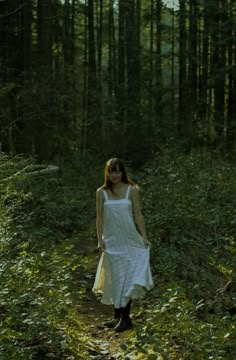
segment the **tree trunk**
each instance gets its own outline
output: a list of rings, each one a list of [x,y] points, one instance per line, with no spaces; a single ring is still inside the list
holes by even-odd
[[[189,50],[188,48],[189,54],[188,79],[189,99],[188,113],[188,117],[192,119],[196,116],[195,111],[196,111],[197,97],[197,42],[198,26],[197,19],[197,0],[190,0],[189,3],[190,8],[189,9]]]
[[[52,0],[45,1],[43,0],[38,0],[37,7],[37,58],[38,62],[37,73],[37,78],[38,84],[42,84],[46,93],[40,93],[41,107],[41,111],[36,123],[32,124],[34,133],[32,145],[37,153],[40,160],[48,159],[51,157],[52,149],[52,122],[54,118],[51,111],[52,95],[51,91],[47,88],[46,83],[50,84],[52,77],[53,62],[52,57],[53,21],[53,11]]]
[[[175,124],[175,12],[176,11],[172,10],[172,24],[171,43],[171,115],[172,123]]]
[[[124,135],[127,140],[128,146],[127,151],[132,153],[133,158],[140,158],[141,145],[143,144],[141,140],[142,136],[142,133],[140,121],[140,60],[140,46],[139,42],[140,34],[140,1],[130,0],[126,2],[126,52],[127,74],[127,91],[128,95],[126,100],[127,108],[127,126],[124,130]],[[134,126],[136,130],[134,134],[133,130]]]
[[[181,139],[185,140],[189,134],[189,130],[187,121],[187,116],[186,88],[187,84],[186,77],[186,23],[186,0],[180,0],[179,3],[180,6],[179,11],[179,109],[177,129]]]
[[[212,32],[212,40],[213,44],[212,55],[212,69],[214,97],[214,125],[216,136],[215,142],[216,144],[224,139],[224,122],[225,116],[224,112],[225,92],[225,76],[224,72],[225,64],[225,53],[224,34],[222,30],[222,26],[224,15],[223,2],[220,0],[215,0],[215,11],[213,15]]]
[[[106,127],[105,118],[103,115],[103,93],[102,72],[102,68],[103,48],[103,26],[104,16],[103,12],[104,12],[103,0],[99,0],[99,9],[98,13],[99,13],[97,26],[98,26],[97,46],[98,58],[98,73],[97,77],[98,81],[98,104],[99,118],[100,118],[102,122],[101,127],[101,132],[102,144],[104,147],[104,145],[106,138],[105,129]]]
[[[75,14],[76,10],[75,5],[75,0],[72,0],[71,11],[72,15],[71,16],[71,22],[70,27],[71,25],[71,63],[72,83],[72,87],[73,99],[72,103],[73,109],[72,107],[73,118],[72,120],[74,130],[76,127],[76,94],[74,90],[76,89],[76,84],[75,65],[75,55],[76,57],[75,50],[76,35],[75,32],[75,18],[76,18]]]
[[[88,123],[88,13],[87,0],[85,4],[84,23],[84,40],[83,61],[83,90],[82,115],[83,113],[82,120],[80,126],[80,132],[81,152],[82,156],[85,156],[87,152],[87,145]]]
[[[98,32],[97,41],[98,59],[98,79],[100,84],[101,84],[101,80],[102,64],[102,54],[103,36],[103,0],[99,0],[99,7],[98,26]]]
[[[98,111],[98,85],[97,74],[96,51],[95,39],[94,20],[94,0],[88,0],[88,86],[87,103],[88,107],[87,111],[88,121],[88,135],[87,139],[90,149],[94,148],[97,144],[100,137],[101,131],[100,120]]]
[[[134,51],[135,63],[135,70],[136,74],[135,79],[136,104],[137,110],[136,108],[137,116],[137,120],[140,121],[140,114],[141,110],[140,107],[142,95],[141,90],[141,46],[140,42],[141,30],[141,0],[136,0],[135,7],[135,22],[136,20],[135,27],[135,47]],[[141,122],[137,125],[141,127]]]
[[[114,115],[115,113],[114,102],[115,96],[117,92],[117,77],[116,50],[115,33],[114,14],[113,1],[115,0],[109,0],[108,24],[108,99],[107,110],[110,114],[110,119],[108,124],[107,125],[107,131],[109,128],[109,130],[115,127],[115,120],[116,120]]]
[[[150,64],[149,85],[149,94],[148,98],[149,102],[149,114],[148,133],[149,135],[153,134],[154,128],[154,124],[153,119],[154,121],[153,106],[154,86],[153,82],[154,74],[153,67],[154,47],[154,0],[151,0],[150,9],[150,51],[149,60]]]
[[[209,53],[209,25],[210,17],[208,4],[208,0],[204,0],[203,17],[202,43],[201,63],[201,67],[199,85],[199,121],[201,121],[201,127],[206,129],[208,126],[207,122],[209,113],[209,103],[210,105],[209,99],[208,86],[209,78],[209,58],[210,60]]]
[[[32,7],[31,0],[27,0],[25,3],[23,14],[23,62],[24,82],[24,86],[28,87],[30,81],[32,77],[32,20]],[[27,96],[22,96],[21,103],[20,101],[21,114],[22,130],[20,138],[20,148],[17,150],[20,151],[30,153],[33,145],[32,140],[34,137],[34,133],[32,120],[29,116],[27,109],[29,108],[28,100]]]
[[[117,94],[116,92],[117,100],[117,124],[114,130],[117,135],[118,144],[119,148],[117,149],[118,153],[125,153],[125,142],[124,135],[126,127],[126,78],[125,74],[126,70],[125,55],[125,4],[126,4],[125,0],[119,0],[119,12],[118,25],[119,29],[118,42],[118,66],[117,89]]]
[[[139,76],[136,74],[135,53],[135,36],[136,38],[135,29],[135,5],[134,0],[126,0],[126,36],[125,34],[126,40],[126,53],[127,75],[127,94],[128,92],[127,101],[127,114],[128,126],[124,130],[124,136],[128,136],[127,132],[129,125],[133,123],[136,116],[136,102],[135,95],[136,97],[135,80],[135,76]]]
[[[161,16],[162,10],[162,1],[160,0],[156,0],[156,98],[155,102],[156,106],[155,107],[155,115],[157,123],[159,122],[160,125],[162,125],[163,115],[162,92],[163,90],[162,79],[162,55],[161,51],[162,39]]]
[[[27,0],[25,3],[24,10],[24,30],[23,34],[24,38],[24,71],[26,77],[29,71],[31,71],[32,63],[32,9],[31,0]]]
[[[236,157],[236,100],[235,102],[236,96],[236,70],[235,66],[236,60],[236,33],[234,25],[233,0],[228,0],[228,9],[229,21],[230,25],[228,33],[228,70],[229,68],[228,75],[228,98],[227,121],[227,149],[229,157]]]
[[[113,45],[114,47],[113,41],[114,21],[114,17],[113,0],[109,0],[109,4],[108,21],[108,90],[109,102],[113,103],[112,102],[114,87],[114,80],[113,76],[114,72],[113,68],[114,64],[113,59]]]
[[[38,0],[37,7],[37,44],[38,52],[37,56],[38,56],[39,65],[45,68],[49,71],[51,71],[52,65],[52,0]]]

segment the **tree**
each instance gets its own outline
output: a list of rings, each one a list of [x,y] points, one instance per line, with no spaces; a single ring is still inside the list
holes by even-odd
[[[150,65],[149,85],[148,83],[149,90],[149,94],[148,98],[149,102],[149,117],[150,117],[148,129],[149,129],[148,134],[153,134],[154,130],[154,123],[153,118],[154,120],[153,108],[154,88],[153,80],[154,76],[153,66],[154,56],[154,0],[151,0],[150,5],[150,44],[149,61]]]
[[[198,0],[190,0],[189,3],[189,45],[188,52],[189,56],[188,73],[188,80],[187,80],[189,92],[189,96],[188,117],[193,118],[196,110],[197,102],[197,98],[198,80],[197,76],[198,70],[198,65],[197,67],[198,62],[197,51],[198,51],[197,47],[198,41],[198,9],[199,7]]]
[[[161,20],[162,6],[162,2],[161,0],[157,0],[156,3],[156,97],[155,104],[156,102],[155,112],[156,120],[162,123],[163,115],[162,93],[163,92],[162,75],[162,49],[161,51],[162,45],[162,29]]]
[[[172,21],[171,24],[172,25],[171,34],[171,117],[174,125],[175,123],[176,114],[175,107],[175,12],[173,9],[171,12]]]
[[[125,0],[119,0],[118,24],[118,70],[116,95],[117,101],[117,109],[116,111],[117,115],[117,119],[114,130],[115,135],[117,135],[117,141],[120,146],[120,151],[124,150],[124,137],[121,135],[125,133],[126,125],[126,84],[125,67],[126,69],[125,60],[125,25],[126,27],[125,21],[126,11],[125,4]]]
[[[37,5],[37,51],[38,49],[37,57],[39,66],[51,70],[52,64],[52,15],[53,17],[52,10],[52,0],[45,1],[43,0],[38,0]]]
[[[178,122],[177,126],[180,137],[185,140],[189,138],[190,128],[190,124],[187,116],[187,103],[186,99],[187,93],[186,89],[187,87],[187,71],[186,56],[187,52],[186,48],[187,44],[186,39],[186,4],[185,0],[180,0],[179,5],[180,5],[179,12],[179,95],[178,118]]]
[[[228,7],[229,25],[227,29],[227,35],[228,42],[227,40],[228,48],[228,98],[227,121],[227,150],[229,155],[235,157],[236,151],[236,100],[235,102],[236,96],[236,69],[235,65],[236,61],[236,37],[234,23],[235,15],[233,11],[233,0],[228,0]]]
[[[200,64],[199,83],[199,104],[198,115],[203,125],[200,126],[204,127],[208,127],[208,123],[209,107],[210,103],[209,98],[209,91],[208,93],[209,85],[209,47],[210,39],[209,35],[210,15],[210,9],[208,5],[209,1],[203,0],[203,28],[201,32],[201,47],[199,55],[200,55],[200,59],[201,65]]]
[[[224,1],[219,0],[215,0],[213,4],[212,21],[211,25],[212,47],[212,74],[214,97],[214,126],[215,130],[218,140],[222,141],[224,132],[225,112],[224,114],[225,91],[225,43],[223,38],[224,34],[222,27],[224,20],[225,16]]]
[[[88,86],[87,91],[87,101],[88,131],[87,141],[91,149],[96,144],[99,138],[101,129],[100,122],[99,114],[97,113],[98,107],[98,84],[97,73],[96,50],[95,38],[94,17],[94,0],[88,0],[88,61],[88,78],[87,82]]]

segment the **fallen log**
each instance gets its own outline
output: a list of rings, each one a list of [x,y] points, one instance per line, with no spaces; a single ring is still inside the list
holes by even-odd
[[[29,165],[27,166],[16,173],[4,179],[0,180],[0,183],[9,181],[10,180],[17,178],[19,176],[28,176],[43,175],[59,171],[59,167],[55,165],[46,165],[48,166],[40,165]]]

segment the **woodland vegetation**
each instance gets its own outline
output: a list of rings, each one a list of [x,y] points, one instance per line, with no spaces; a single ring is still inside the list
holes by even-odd
[[[107,155],[114,152],[137,159],[149,157],[164,142],[171,138],[179,139],[188,150],[194,145],[220,145],[230,155],[234,152],[235,138],[236,95],[235,44],[235,8],[232,0],[180,0],[178,12],[168,8],[159,0],[127,0],[123,1],[105,0],[47,0],[1,0],[0,5],[1,54],[0,58],[2,87],[1,85],[0,136],[2,150],[7,152],[35,154],[40,160],[50,160],[57,157],[64,158],[66,153],[69,157],[75,150],[81,155],[98,153]],[[107,141],[110,137],[117,141]]]
[[[236,180],[236,8],[233,0],[179,0],[177,8],[170,1],[151,0],[0,0],[0,201],[0,360],[80,359],[219,360],[233,360],[236,356],[235,306],[236,294],[235,274],[236,262],[236,203],[235,198]],[[99,300],[91,297],[91,288],[99,255],[96,245],[95,212],[95,189],[102,184],[104,162],[113,155],[124,159],[131,177],[139,183],[143,210],[152,247],[151,263],[156,286],[144,300],[136,303],[133,313],[135,328],[120,337],[95,329],[101,319]]]

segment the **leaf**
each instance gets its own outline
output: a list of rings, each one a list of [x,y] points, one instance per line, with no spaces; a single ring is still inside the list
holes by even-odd
[[[196,310],[197,310],[204,306],[206,304],[202,303],[196,306]]]
[[[157,355],[155,354],[149,354],[147,358],[149,360],[157,360]]]
[[[169,303],[171,303],[175,302],[178,298],[175,296],[169,299]]]

